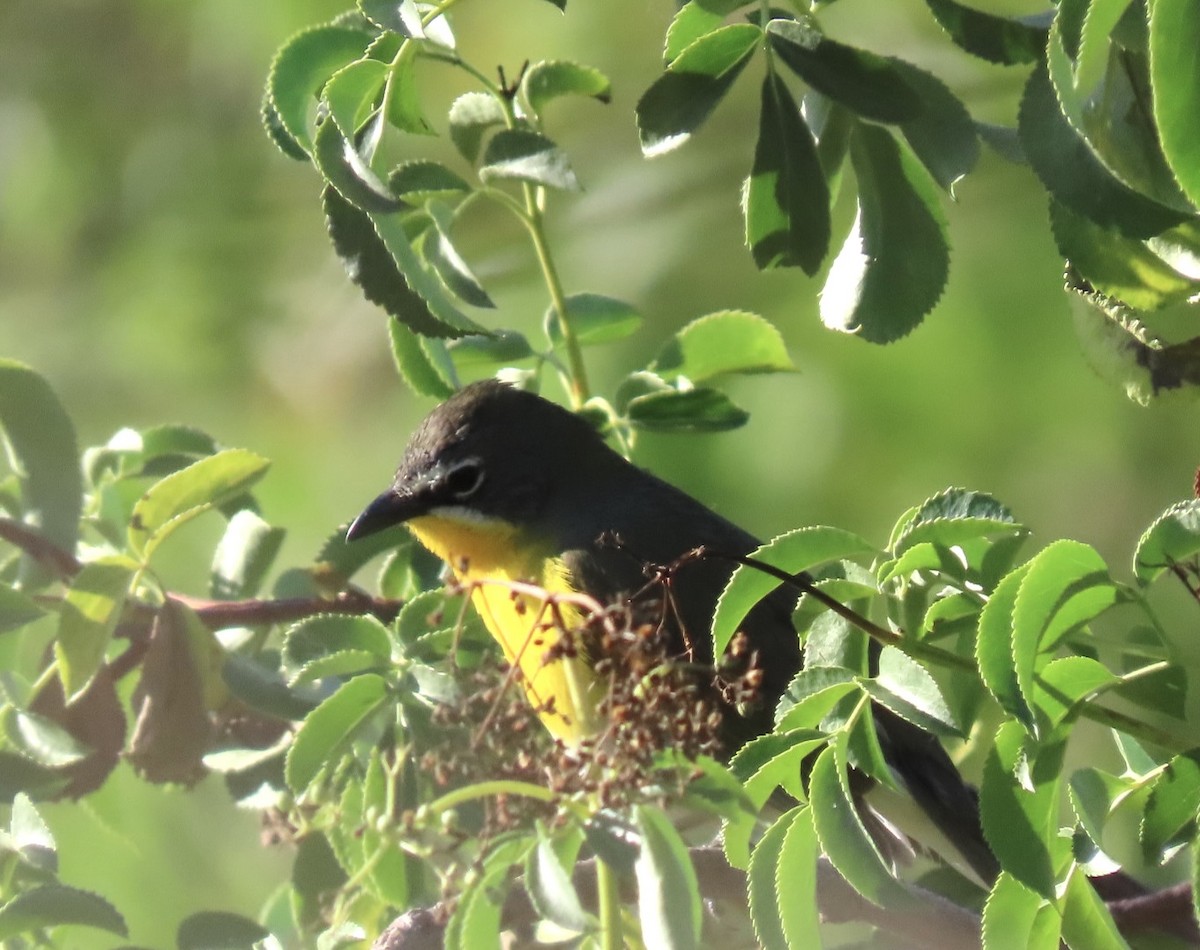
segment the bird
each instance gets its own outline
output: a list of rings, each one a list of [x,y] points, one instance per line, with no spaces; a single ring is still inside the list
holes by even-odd
[[[735,565],[728,559],[683,556],[700,548],[744,557],[761,545],[757,539],[682,490],[635,465],[610,446],[586,418],[532,392],[493,379],[468,384],[432,411],[411,435],[391,485],[362,511],[346,532],[350,542],[402,523],[472,591],[472,602],[511,665],[520,668],[522,684],[549,732],[569,744],[597,731],[602,690],[585,651],[562,651],[546,662],[556,636],[513,588],[529,582],[552,594],[582,593],[603,605],[627,601],[647,589],[647,566],[671,566],[670,652],[700,666],[712,666],[711,618]],[[886,759],[903,786],[982,879],[993,879],[999,867],[982,834],[975,791],[964,781],[938,739],[878,705],[874,720]],[[740,627],[761,671],[758,703],[726,707],[724,732],[732,746],[772,730],[774,708],[803,664],[803,649],[791,617],[799,593],[783,586],[758,603]]]

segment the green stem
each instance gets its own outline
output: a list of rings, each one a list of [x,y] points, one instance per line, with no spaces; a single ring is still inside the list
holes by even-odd
[[[474,784],[454,790],[426,805],[422,810],[427,815],[438,815],[468,801],[502,795],[509,795],[529,798],[547,803],[557,802],[578,815],[586,817],[586,811],[573,803],[562,800],[558,794],[547,788],[530,783],[514,780],[494,780]]]
[[[600,927],[600,945],[603,950],[621,950],[624,944],[621,908],[617,875],[608,863],[597,856],[596,861],[596,878]]]

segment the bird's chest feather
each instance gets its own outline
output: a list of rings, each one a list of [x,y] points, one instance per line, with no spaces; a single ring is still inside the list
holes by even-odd
[[[598,728],[598,688],[590,668],[579,658],[547,660],[547,651],[582,619],[573,604],[560,602],[551,611],[547,598],[518,590],[518,585],[530,584],[552,596],[573,593],[570,574],[560,555],[523,535],[517,528],[504,522],[451,513],[418,517],[408,523],[420,543],[449,564],[459,581],[472,586],[472,602],[492,636],[499,642],[508,661],[522,671],[523,685],[532,703],[540,709],[552,704],[553,712],[541,716],[554,735],[568,742],[588,736]]]

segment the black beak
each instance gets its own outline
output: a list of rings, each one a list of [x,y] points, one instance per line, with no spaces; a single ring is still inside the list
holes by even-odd
[[[346,541],[354,541],[402,523],[425,512],[425,506],[412,494],[400,494],[391,488],[374,500],[367,507],[354,521],[347,530]]]

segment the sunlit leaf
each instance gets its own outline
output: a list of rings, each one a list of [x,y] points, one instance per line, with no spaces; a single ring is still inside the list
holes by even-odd
[[[772,324],[756,314],[745,311],[718,311],[693,320],[672,336],[661,350],[649,368],[667,380],[683,377],[694,383],[705,382],[727,373],[759,373],[787,371],[794,369],[781,334]]]

